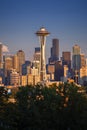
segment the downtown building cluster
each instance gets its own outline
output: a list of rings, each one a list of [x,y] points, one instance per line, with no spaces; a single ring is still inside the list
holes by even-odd
[[[50,79],[55,81],[70,82],[75,82],[77,84],[83,85],[87,85],[87,59],[84,53],[81,52],[81,50],[80,45],[79,47],[76,43],[72,48],[72,52],[68,51],[65,51],[65,49],[62,53],[62,57],[59,57],[59,40],[57,39],[53,39],[52,42],[51,55],[49,59],[47,70],[48,70],[48,73],[50,73],[52,79]],[[53,73],[52,71],[53,69]]]
[[[46,80],[45,82],[49,84],[51,83],[58,82],[75,82],[78,84],[83,85],[87,85],[87,60],[85,56],[85,54],[81,53],[81,49],[80,46],[76,45],[75,44],[72,48],[72,52],[67,51],[63,51],[62,53],[62,57],[59,57],[59,39],[55,38],[56,39],[52,39],[52,46],[50,50],[51,54],[49,59],[48,60],[48,64],[46,64]],[[33,56],[33,61],[26,61],[25,56],[25,52],[22,50],[18,50],[16,54],[12,55],[4,54],[3,56],[2,48],[3,44],[0,44],[0,86],[13,86],[17,87],[18,86],[35,85],[41,82],[40,75],[40,65],[41,49],[40,47],[36,47]]]

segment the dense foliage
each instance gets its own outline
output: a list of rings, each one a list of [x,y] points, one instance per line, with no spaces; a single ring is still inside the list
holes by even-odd
[[[3,96],[3,93],[0,89],[0,94],[2,93],[2,95],[0,99],[0,130],[86,130],[87,128],[87,101],[86,94],[81,93],[80,94],[78,90],[79,88],[73,84],[69,84],[65,83],[67,84],[60,84],[59,86],[53,85],[48,88],[48,87],[40,85],[32,86],[20,87],[18,91],[15,95],[15,102],[12,103],[3,99],[7,98],[5,97],[7,96]]]

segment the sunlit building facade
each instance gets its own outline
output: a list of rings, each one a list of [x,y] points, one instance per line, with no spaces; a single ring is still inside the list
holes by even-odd
[[[8,75],[8,74],[13,67],[13,61],[12,57],[8,56],[6,56],[4,60],[4,65],[5,73],[5,77],[9,76]]]
[[[79,79],[79,83],[82,85],[84,85],[85,81],[87,84],[87,66],[83,67],[80,69]]]
[[[23,50],[19,50],[17,53],[18,59],[18,64],[19,62],[18,68],[20,76],[22,73],[22,66],[25,62],[25,54]]]
[[[86,66],[86,61],[85,54],[83,53],[80,54],[81,64],[81,68]]]
[[[2,67],[2,44],[0,44],[0,70]]]
[[[18,55],[16,54],[14,55],[13,56],[13,69],[15,69],[18,73],[19,71],[19,64]]]
[[[23,86],[27,86],[27,75],[24,75],[20,76],[20,85]]]

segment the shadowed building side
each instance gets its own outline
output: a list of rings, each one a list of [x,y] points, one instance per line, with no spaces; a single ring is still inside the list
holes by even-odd
[[[49,59],[49,64],[55,64],[55,62],[59,60],[59,39],[55,39],[57,38],[53,39],[52,38],[52,42],[51,53],[51,57]]]

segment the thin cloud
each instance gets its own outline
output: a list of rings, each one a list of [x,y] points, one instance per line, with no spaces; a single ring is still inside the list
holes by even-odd
[[[4,45],[2,45],[2,52],[9,52],[8,46]]]

